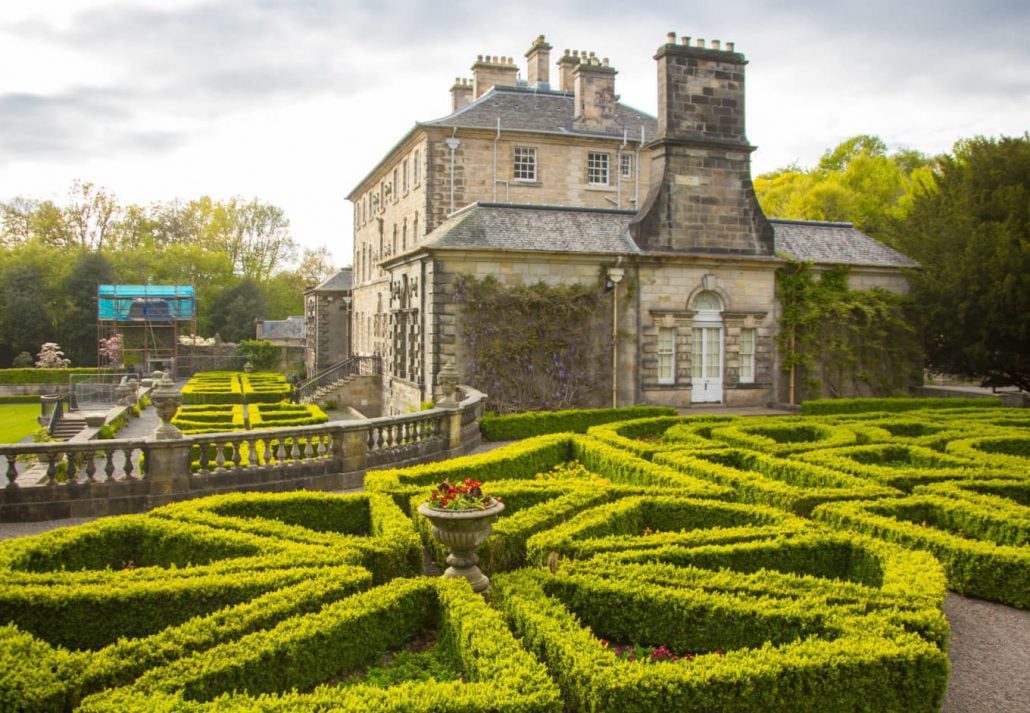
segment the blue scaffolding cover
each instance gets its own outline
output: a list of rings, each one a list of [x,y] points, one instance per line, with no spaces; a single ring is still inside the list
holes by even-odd
[[[98,285],[98,320],[103,321],[136,322],[170,322],[174,320],[192,320],[195,315],[195,298],[193,286],[165,285]]]

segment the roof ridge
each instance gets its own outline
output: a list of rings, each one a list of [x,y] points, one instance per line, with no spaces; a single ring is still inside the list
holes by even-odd
[[[788,224],[820,226],[848,227],[853,228],[855,227],[853,222],[843,221],[825,221],[798,219],[778,218],[766,218],[770,222]]]

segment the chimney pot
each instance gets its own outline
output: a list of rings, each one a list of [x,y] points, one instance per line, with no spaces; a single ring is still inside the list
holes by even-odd
[[[735,43],[733,42],[727,42],[726,45],[726,50],[730,52],[734,52],[735,50]]]
[[[675,44],[677,35],[676,32],[668,32],[666,38],[668,44]]]
[[[577,50],[573,50],[572,52],[572,56],[576,58],[580,57],[579,56],[579,51]]]
[[[690,39],[692,39],[688,36],[683,36],[681,39],[681,44],[684,46],[690,46]]]
[[[697,41],[697,47],[700,48],[705,48],[706,44],[706,40],[702,38],[698,38]]]
[[[480,54],[481,55],[477,55],[477,61],[483,61],[484,57],[484,56]]]
[[[721,44],[719,39],[713,39],[712,42],[712,48],[717,50],[720,49]]]

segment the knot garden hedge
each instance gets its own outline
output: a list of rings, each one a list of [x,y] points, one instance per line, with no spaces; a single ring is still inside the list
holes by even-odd
[[[119,517],[0,544],[0,710],[153,710],[570,711],[937,711],[946,689],[948,625],[941,611],[946,588],[1027,609],[1030,586],[1030,417],[999,407],[895,411],[877,404],[877,411],[763,419],[655,417],[595,425],[586,432],[541,435],[481,455],[368,474],[365,494],[232,494],[176,503],[140,516]],[[445,557],[414,510],[440,481],[470,478],[485,481],[507,507],[479,555],[495,586],[488,602],[463,582],[421,577],[423,547],[438,561]],[[364,680],[363,673],[430,635],[453,664],[453,674],[414,675],[387,686]]]

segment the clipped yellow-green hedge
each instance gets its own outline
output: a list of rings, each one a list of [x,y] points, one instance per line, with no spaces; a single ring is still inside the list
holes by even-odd
[[[800,515],[808,515],[814,507],[822,503],[840,500],[863,499],[902,496],[902,492],[885,485],[832,469],[740,449],[722,448],[723,449],[681,450],[656,454],[654,462],[672,467],[687,474],[733,488],[740,502],[770,505]]]
[[[414,524],[386,494],[372,493],[334,494],[309,491],[284,493],[234,493],[181,502],[159,508],[150,513],[151,517],[198,524],[208,527],[248,533],[285,542],[294,542],[325,547],[337,557],[350,553],[348,560],[369,569],[378,584],[394,577],[415,575],[421,568],[421,548]]]
[[[245,418],[243,406],[236,404],[201,404],[180,406],[171,422],[185,434],[200,434],[241,431],[246,429]]]
[[[1005,475],[1001,470],[988,468],[983,464],[972,460],[938,452],[921,446],[895,443],[884,443],[841,448],[811,451],[795,455],[798,460],[868,479],[877,483],[909,492],[917,485],[953,480],[966,480],[1001,477]]]
[[[721,544],[767,539],[804,531],[812,527],[808,521],[774,508],[666,495],[629,496],[584,510],[567,521],[530,537],[526,544],[526,559],[529,564],[543,564],[558,558],[586,559],[601,553]]]
[[[811,400],[802,402],[801,413],[806,416],[813,415],[873,412],[894,412],[940,408],[951,409],[963,408],[980,409],[991,407],[1001,407],[1001,398],[992,396],[979,398],[852,398]]]
[[[247,407],[249,426],[251,430],[316,425],[328,422],[328,417],[319,406],[312,404],[268,403],[251,403]]]
[[[651,460],[655,453],[687,447],[700,447],[707,443],[707,439],[697,434],[696,429],[731,423],[736,421],[738,417],[728,416],[697,416],[683,417],[667,417],[645,418],[622,421],[595,426],[588,429],[587,434],[597,440],[629,452],[644,459]]]
[[[490,441],[501,441],[514,440],[555,433],[567,432],[584,433],[592,426],[604,423],[645,417],[666,416],[673,416],[677,413],[675,408],[650,406],[632,406],[623,408],[577,409],[557,411],[535,411],[504,415],[487,414],[480,420],[480,428],[483,438]]]
[[[260,372],[258,373],[239,373],[238,377],[244,401],[248,404],[265,403],[277,403],[289,397],[291,389],[290,385],[286,382],[284,375],[276,372]]]
[[[961,593],[1026,609],[1030,606],[1030,520],[1014,509],[991,508],[971,499],[958,499],[920,493],[903,499],[833,503],[820,506],[813,511],[813,517],[830,525],[867,533],[910,548],[926,550],[934,554],[944,566],[950,588]]]
[[[96,713],[179,709],[233,711],[276,710],[339,710],[396,712],[493,711],[556,713],[562,710],[558,689],[541,664],[514,639],[501,617],[461,580],[400,579],[324,607],[321,611],[289,619],[276,626],[151,670],[130,686],[98,694],[85,700],[79,710]],[[332,680],[367,665],[426,629],[438,630],[442,645],[453,647],[465,681],[417,681],[384,688],[360,683],[342,687]]]
[[[990,467],[1003,469],[1030,477],[1030,435],[1019,435],[985,435],[971,438],[954,440],[948,443],[946,450],[952,455],[969,459]]]
[[[561,688],[566,710],[581,711],[804,711],[819,712],[863,708],[901,713],[938,711],[945,691],[948,671],[947,656],[935,642],[896,623],[891,614],[833,603],[832,597],[795,591],[784,597],[764,597],[761,579],[753,580],[756,590],[720,591],[720,584],[733,579],[725,573],[683,571],[658,565],[620,566],[611,571],[591,570],[590,562],[567,571],[521,570],[494,578],[495,598],[518,637],[547,667]],[[630,661],[613,653],[614,646],[628,643],[666,647],[686,659],[669,662]]]
[[[0,710],[62,711],[71,709],[86,695],[106,689],[130,684],[149,669],[257,631],[271,627],[288,618],[316,611],[326,604],[371,586],[371,575],[362,568],[354,566],[308,567],[298,573],[296,583],[286,584],[250,599],[138,638],[120,637],[117,641],[96,650],[69,650],[37,638],[13,625],[0,627],[0,679]],[[207,591],[202,585],[195,594],[202,595]],[[71,603],[87,604],[73,597]]]
[[[928,485],[918,486],[914,489],[914,494],[927,494],[973,501],[985,507],[1023,513],[1024,517],[1030,517],[1030,510],[1024,509],[1030,507],[1030,478],[1026,479],[1003,479],[968,481],[950,481]]]
[[[845,427],[818,423],[807,420],[794,418],[774,418],[741,420],[731,424],[712,428],[710,438],[735,447],[759,451],[773,455],[785,455],[818,449],[848,446],[857,444],[859,438],[855,431]]]

